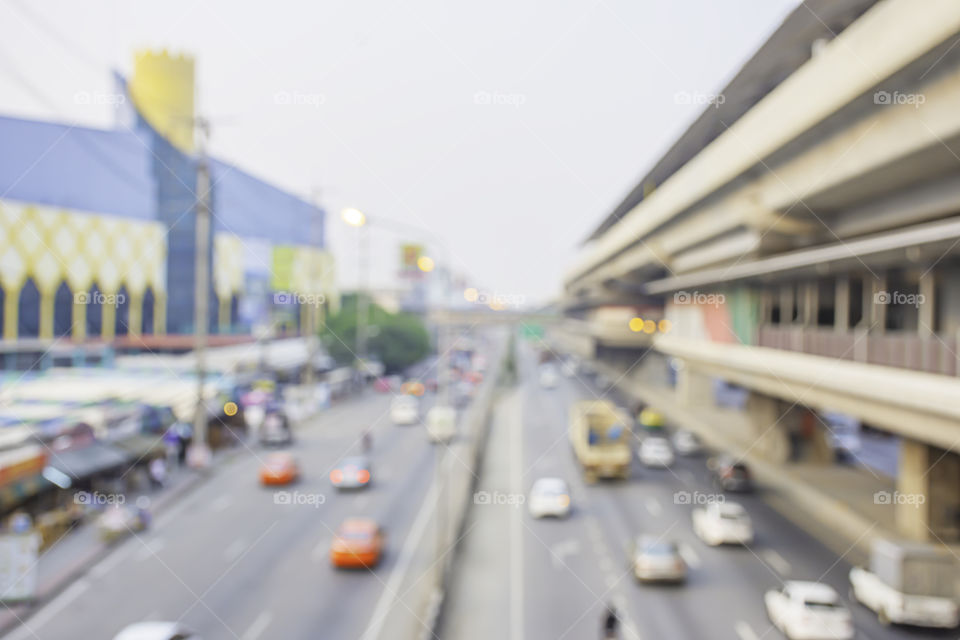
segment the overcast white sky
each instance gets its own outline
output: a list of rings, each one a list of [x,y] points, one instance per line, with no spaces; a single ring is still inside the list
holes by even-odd
[[[349,288],[356,280],[355,238],[338,218],[343,206],[356,206],[374,216],[405,221],[430,230],[422,237],[373,230],[373,282],[384,287],[393,284],[401,240],[424,240],[441,256],[437,243],[446,245],[454,269],[488,290],[539,301],[556,294],[576,246],[620,200],[702,109],[702,105],[675,103],[677,92],[717,92],[786,16],[799,0],[576,0],[492,0],[464,3],[450,0],[265,2],[166,0],[162,2],[8,0],[0,5],[0,113],[105,126],[113,124],[112,107],[75,104],[77,92],[112,91],[110,69],[131,70],[133,50],[147,46],[191,53],[197,57],[200,108],[213,120],[213,153],[307,198],[317,189],[328,212],[327,233],[338,260],[341,284]],[[278,104],[277,95],[291,96],[291,104]]]

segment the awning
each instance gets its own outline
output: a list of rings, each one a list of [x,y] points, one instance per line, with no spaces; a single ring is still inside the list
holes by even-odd
[[[134,463],[140,460],[144,460],[155,455],[165,455],[166,449],[162,434],[155,435],[143,434],[135,434],[116,440],[111,445],[125,452],[131,456]]]
[[[86,447],[53,453],[49,455],[48,467],[68,476],[73,480],[81,480],[102,472],[108,471],[125,466],[133,459],[129,453],[121,449],[101,443],[95,442]]]

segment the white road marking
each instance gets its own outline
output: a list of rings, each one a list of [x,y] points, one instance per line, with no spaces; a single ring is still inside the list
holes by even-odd
[[[158,538],[145,542],[137,555],[138,561],[143,561],[154,556],[165,547],[164,539]]]
[[[212,510],[215,512],[219,512],[223,511],[229,507],[233,502],[233,498],[230,494],[225,494],[217,498],[211,505]]]
[[[35,615],[30,618],[13,634],[9,636],[6,640],[24,640],[28,638],[36,638],[36,631],[58,615],[60,611],[89,589],[90,583],[82,578],[75,582],[58,596],[51,601]]]
[[[628,602],[626,597],[621,592],[614,596],[613,601],[617,609],[619,617],[623,626],[624,636],[627,640],[642,640],[639,632],[634,622],[627,612],[628,606]]]
[[[686,544],[680,544],[678,548],[679,554],[690,568],[698,568],[701,564],[700,558],[690,546]]]
[[[318,562],[327,558],[331,542],[329,539],[322,539],[314,548],[311,553],[311,560],[314,562]]]
[[[242,554],[247,545],[246,541],[244,539],[240,538],[231,543],[223,552],[224,558],[228,563],[233,561]]]
[[[608,555],[602,550],[598,549],[597,551],[599,556],[599,566],[602,571],[606,573],[612,572],[614,567],[612,561]]]
[[[786,577],[791,571],[791,565],[778,553],[772,549],[766,549],[760,552],[760,555],[763,560],[783,577]]]
[[[253,623],[242,636],[240,640],[257,640],[269,625],[272,620],[272,614],[268,611],[264,611],[257,617]]]
[[[579,554],[580,550],[580,542],[576,539],[569,539],[551,546],[551,559],[555,568],[559,570],[566,567],[566,557]]]
[[[741,640],[758,640],[760,639],[747,622],[741,620],[734,625],[734,629]]]
[[[404,542],[400,556],[380,597],[374,609],[368,626],[360,640],[377,640],[380,636],[386,617],[393,605],[400,587],[429,522],[431,514],[436,504],[436,485],[431,487]]]
[[[656,498],[652,497],[648,497],[645,502],[645,507],[649,513],[653,516],[658,516],[662,512],[662,508],[659,502]]]
[[[123,561],[135,548],[130,544],[126,544],[118,549],[91,568],[90,575],[95,578],[101,578]]]

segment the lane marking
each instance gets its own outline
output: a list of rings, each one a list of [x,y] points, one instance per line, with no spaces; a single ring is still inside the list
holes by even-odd
[[[129,543],[117,549],[114,553],[113,553],[92,567],[90,571],[90,575],[95,578],[101,578],[123,561],[136,548]]]
[[[576,539],[569,539],[551,546],[551,559],[553,564],[556,569],[560,570],[566,568],[566,557],[580,554],[580,542]]]
[[[694,568],[698,568],[701,564],[700,558],[690,546],[684,543],[679,545],[678,550],[680,555],[689,567]]]
[[[760,555],[764,561],[779,573],[782,577],[786,577],[791,571],[791,565],[778,553],[772,549],[766,549],[760,552]]]
[[[386,617],[398,596],[399,589],[412,561],[429,522],[436,503],[436,486],[432,484],[403,545],[400,556],[380,597],[374,609],[368,626],[360,640],[377,640],[386,621]]]
[[[91,583],[81,578],[52,600],[38,613],[27,620],[25,624],[18,629],[16,633],[9,636],[8,640],[23,640],[27,638],[36,638],[36,631],[47,623],[72,602],[89,589]]]
[[[225,494],[215,499],[211,505],[212,510],[215,512],[221,512],[227,509],[233,502],[233,498],[230,494]]]
[[[311,560],[316,563],[327,558],[331,542],[329,539],[321,539],[311,552]]]
[[[165,547],[165,541],[161,538],[157,538],[145,543],[138,553],[137,558],[138,561],[144,561],[156,554]]]
[[[228,562],[233,562],[236,558],[240,556],[246,547],[246,542],[243,538],[239,538],[229,545],[223,552],[224,559]]]
[[[741,620],[734,624],[734,629],[741,640],[759,640],[759,637],[753,630],[747,622]]]
[[[240,640],[257,640],[269,625],[273,617],[269,611],[263,611],[255,620],[253,623],[242,636]]]
[[[662,512],[662,507],[657,499],[653,497],[648,497],[645,502],[645,507],[649,513],[653,516],[659,516]]]

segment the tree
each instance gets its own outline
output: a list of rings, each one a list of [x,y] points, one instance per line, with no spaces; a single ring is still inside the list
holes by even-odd
[[[414,364],[428,355],[430,351],[430,339],[426,327],[418,317],[407,313],[392,314],[372,302],[369,306],[369,317],[367,346],[369,354],[383,363],[388,373],[394,373]],[[357,313],[357,294],[343,296],[339,313],[327,319],[326,325],[320,334],[331,356],[339,363],[344,365],[353,363],[356,359]]]

